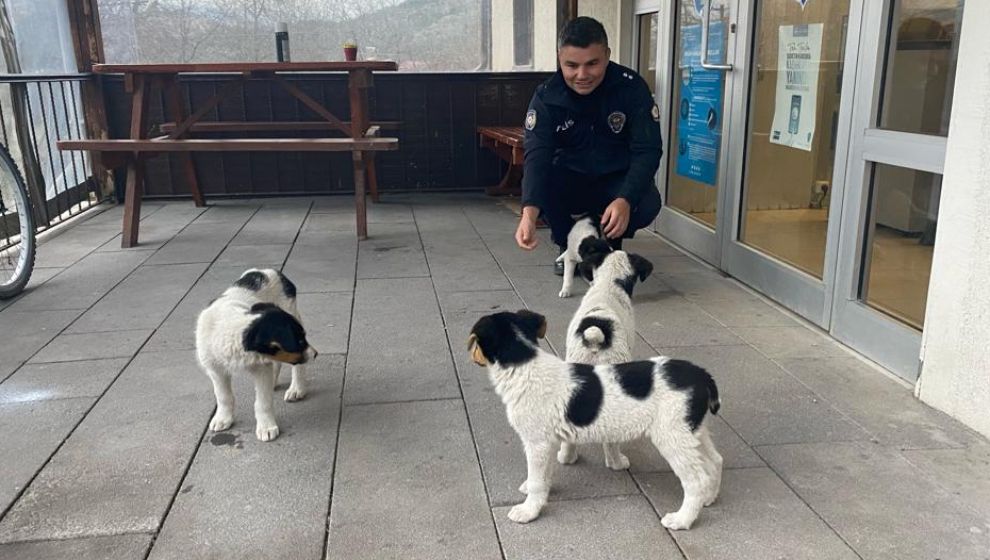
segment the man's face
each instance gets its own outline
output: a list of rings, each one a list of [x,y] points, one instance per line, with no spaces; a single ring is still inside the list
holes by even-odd
[[[560,48],[558,52],[558,59],[565,83],[578,94],[587,95],[594,91],[601,83],[604,77],[610,56],[610,49],[599,43],[592,43],[586,49],[570,45]]]

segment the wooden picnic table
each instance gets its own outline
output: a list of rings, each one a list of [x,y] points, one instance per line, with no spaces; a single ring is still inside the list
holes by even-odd
[[[195,152],[218,151],[351,151],[353,160],[357,235],[362,240],[367,238],[366,179],[374,202],[378,199],[374,152],[398,149],[398,138],[379,137],[379,129],[391,127],[396,123],[372,123],[369,116],[367,93],[373,82],[372,72],[398,70],[394,61],[222,63],[194,64],[95,64],[92,71],[98,74],[124,74],[125,91],[131,95],[131,119],[128,138],[108,140],[96,139],[58,141],[58,149],[89,151],[100,155],[108,168],[126,165],[127,174],[123,223],[122,248],[137,245],[144,176],[144,160],[164,152],[178,152],[195,205],[204,207],[205,203],[197,178],[191,154]],[[314,122],[198,122],[247,79],[272,80],[321,118]],[[350,121],[341,120],[320,103],[284,78],[286,72],[348,72]],[[232,80],[194,110],[187,111],[178,84],[179,74],[236,73],[240,78]],[[190,138],[196,132],[244,133],[253,131],[280,132],[298,130],[322,130],[343,132],[345,138],[254,138],[246,137],[216,139]],[[171,122],[162,124],[160,135],[148,138],[148,107],[151,90],[157,87],[163,90]]]

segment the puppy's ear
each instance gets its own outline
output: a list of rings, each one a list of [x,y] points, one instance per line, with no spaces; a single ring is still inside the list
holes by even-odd
[[[593,274],[595,267],[586,261],[581,262],[577,263],[578,272],[580,273],[583,278],[589,282],[593,282]]]
[[[642,283],[652,272],[653,270],[653,264],[648,260],[636,254],[628,254],[629,260]]]
[[[487,366],[489,362],[482,351],[479,344],[477,335],[471,334],[468,340],[468,348],[472,361],[479,366]]]
[[[489,315],[479,319],[472,328],[468,340],[468,348],[472,361],[480,366],[486,366],[495,361],[494,358],[496,352],[502,341],[501,332],[494,317]]]
[[[587,238],[581,241],[578,249],[578,253],[581,258],[582,262],[587,261],[597,267],[612,250],[608,242],[602,239],[591,238]]]
[[[533,340],[545,338],[547,325],[545,317],[538,313],[525,309],[521,309],[516,314],[519,321],[518,327],[525,333],[533,338]]]

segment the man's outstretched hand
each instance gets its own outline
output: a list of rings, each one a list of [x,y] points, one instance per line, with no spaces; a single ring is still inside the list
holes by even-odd
[[[539,208],[532,206],[526,206],[522,210],[519,224],[515,236],[516,241],[519,247],[526,250],[532,250],[538,246],[538,240],[536,234],[536,222],[539,212]]]
[[[616,198],[605,210],[602,216],[601,223],[606,237],[612,239],[619,238],[625,233],[629,223],[631,209],[627,200],[623,198]]]

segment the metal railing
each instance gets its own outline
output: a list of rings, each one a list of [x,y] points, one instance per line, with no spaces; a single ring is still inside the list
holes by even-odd
[[[90,156],[83,152],[63,152],[57,149],[58,140],[87,138],[82,91],[84,83],[93,77],[88,74],[41,75],[21,74],[0,74],[0,140],[7,147],[23,174],[31,196],[38,231],[44,230],[84,211],[101,201],[102,194],[94,175]]]

